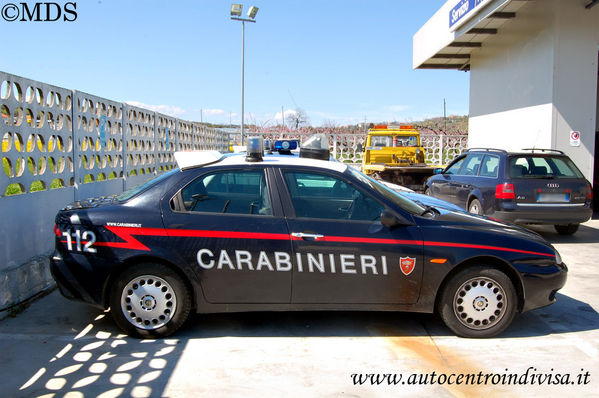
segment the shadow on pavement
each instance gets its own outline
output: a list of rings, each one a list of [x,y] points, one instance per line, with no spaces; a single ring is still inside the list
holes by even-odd
[[[527,227],[543,236],[549,243],[564,244],[599,243],[599,230],[586,225],[580,225],[579,229],[574,235],[561,235],[556,232],[553,226],[547,225],[532,225]]]
[[[53,326],[54,314],[44,321],[49,322],[41,332],[54,330],[54,333],[28,333],[6,336],[11,328],[0,323],[0,348],[4,355],[4,361],[18,361],[12,366],[0,360],[0,370],[11,373],[12,382],[0,386],[0,395],[13,397],[51,395],[60,396],[69,395],[106,397],[123,396],[149,397],[162,396],[167,389],[170,379],[186,348],[191,340],[227,337],[294,337],[299,338],[322,337],[396,337],[422,338],[454,336],[435,315],[424,314],[384,312],[269,312],[199,315],[192,317],[178,333],[170,338],[158,340],[138,340],[121,335],[109,314],[99,311],[82,309],[82,304],[67,302],[57,313],[80,311],[79,315]],[[499,338],[504,339],[542,336],[599,329],[599,314],[588,304],[560,294],[554,305],[517,316],[512,325]],[[219,358],[209,358],[217,368]],[[203,353],[194,351],[193,356]]]
[[[28,329],[26,320],[24,333],[10,332],[10,326],[0,328],[0,350],[4,354],[0,364],[3,374],[10,372],[11,377],[0,385],[0,396],[12,397],[51,396],[77,396],[110,397],[125,396],[146,397],[161,396],[185,348],[185,342],[179,339],[139,340],[127,337],[120,333],[109,314],[96,310],[82,310],[78,320],[48,313],[48,317],[40,322],[58,322],[53,329],[48,323],[37,330]],[[69,313],[69,309],[80,310],[80,303],[67,303],[55,313]],[[22,314],[9,321],[16,321],[27,314]]]
[[[177,334],[191,338],[214,338],[227,336],[242,337],[335,337],[382,336],[373,325],[382,326],[384,330],[393,330],[397,335],[414,337],[421,336],[453,336],[438,317],[432,314],[403,313],[393,312],[327,312],[261,312],[253,313],[197,315]],[[562,294],[558,294],[556,303],[550,306],[518,315],[510,327],[498,338],[531,337],[555,334],[579,332],[599,329],[599,314],[588,304]]]

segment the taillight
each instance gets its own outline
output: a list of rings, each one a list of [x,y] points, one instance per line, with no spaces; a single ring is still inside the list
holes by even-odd
[[[590,201],[591,200],[593,200],[593,189],[590,183],[587,183],[587,192],[586,199]]]
[[[55,224],[54,228],[54,232],[57,237],[62,237],[61,232],[58,226]]]
[[[505,183],[503,184],[498,184],[496,187],[495,197],[498,199],[515,199],[515,192],[513,184]]]

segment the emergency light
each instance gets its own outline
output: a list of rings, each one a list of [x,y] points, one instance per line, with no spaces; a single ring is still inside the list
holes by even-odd
[[[291,151],[297,149],[298,145],[298,140],[277,140],[274,144],[274,149],[278,151],[280,155],[281,154],[291,154]]]
[[[317,159],[324,160],[329,160],[330,156],[329,143],[328,137],[324,133],[319,133],[313,135],[309,138],[303,143],[300,148],[300,157]]]
[[[249,137],[247,140],[247,148],[246,161],[251,162],[258,162],[262,161],[264,149],[262,137]]]

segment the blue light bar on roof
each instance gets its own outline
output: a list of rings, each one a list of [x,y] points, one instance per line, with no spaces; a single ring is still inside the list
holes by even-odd
[[[274,144],[274,149],[276,150],[280,150],[287,151],[294,150],[298,148],[298,140],[276,140]]]

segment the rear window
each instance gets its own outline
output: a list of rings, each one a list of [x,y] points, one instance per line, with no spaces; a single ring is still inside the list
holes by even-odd
[[[571,160],[567,157],[544,156],[532,155],[513,156],[509,160],[509,174],[511,178],[585,178],[582,174]]]

